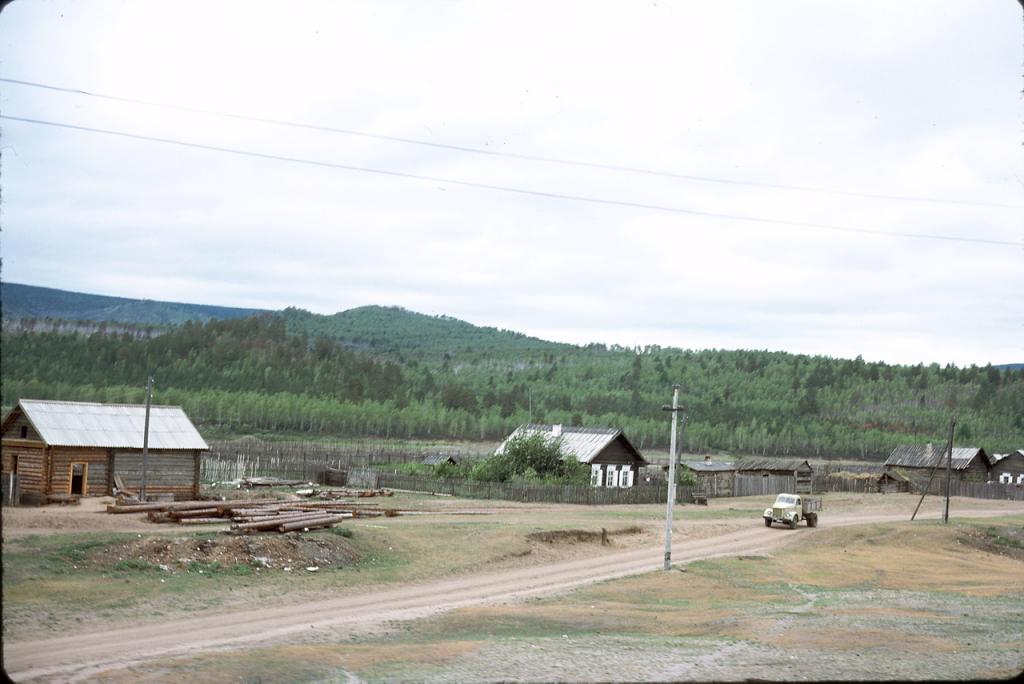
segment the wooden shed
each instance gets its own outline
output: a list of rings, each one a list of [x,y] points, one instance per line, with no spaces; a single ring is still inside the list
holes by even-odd
[[[795,478],[795,493],[811,493],[812,489],[813,468],[807,460],[770,458],[749,458],[740,460],[736,464],[737,474],[743,476],[757,475],[767,479],[773,476],[783,476]]]
[[[692,473],[696,482],[698,491],[707,496],[717,497],[732,496],[737,464],[731,461],[724,461],[716,462],[707,457],[700,461],[683,461],[680,465]]]
[[[495,453],[501,454],[511,439],[524,435],[540,434],[550,441],[558,441],[564,453],[574,456],[582,463],[591,464],[591,485],[597,487],[632,487],[638,480],[639,469],[648,463],[621,430],[613,428],[593,428],[556,425],[528,424],[519,427],[499,446]]]
[[[877,480],[879,493],[904,493],[910,491],[911,480],[899,469],[893,469],[882,473]]]
[[[993,456],[992,460],[991,475],[991,480],[997,482],[1006,484],[1011,483],[1019,485],[1024,485],[1024,449],[1006,454]]]
[[[22,399],[5,418],[0,429],[0,458],[3,474],[13,473],[18,476],[20,491],[46,497],[56,495],[100,496],[113,494],[114,479],[118,478],[129,489],[138,491],[141,481],[145,406]],[[181,500],[199,496],[200,456],[209,448],[180,406],[151,406],[146,483],[146,494],[172,494]]]
[[[885,473],[897,471],[911,481],[911,488],[919,491],[927,485],[933,468],[944,468],[946,463],[946,452],[944,446],[935,447],[930,443],[926,445],[900,445],[894,449],[885,463]],[[983,449],[975,447],[954,447],[952,451],[951,476],[954,481],[986,482],[990,479],[991,461]]]

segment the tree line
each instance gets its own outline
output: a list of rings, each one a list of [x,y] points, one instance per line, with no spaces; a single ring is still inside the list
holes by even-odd
[[[228,433],[286,431],[329,435],[499,440],[523,422],[619,427],[642,449],[661,449],[668,444],[668,423],[660,408],[677,382],[689,417],[684,439],[687,449],[801,456],[877,458],[885,456],[896,443],[942,441],[950,413],[958,414],[958,443],[981,446],[990,451],[1007,451],[1024,446],[1024,370],[928,365],[909,366],[763,351],[685,350],[653,346],[642,348],[561,345],[523,337],[490,347],[489,338],[505,332],[461,334],[467,324],[428,317],[430,340],[377,354],[347,348],[339,337],[295,330],[286,317],[270,314],[243,319],[185,323],[149,340],[123,331],[80,334],[20,326],[3,332],[3,405],[8,408],[19,398],[141,402],[145,376],[156,376],[159,402],[182,405],[197,423]],[[400,339],[412,338],[422,320],[410,319]]]

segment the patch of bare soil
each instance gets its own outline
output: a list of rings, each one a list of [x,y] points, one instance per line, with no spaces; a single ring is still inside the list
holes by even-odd
[[[645,533],[645,529],[639,526],[631,526],[612,530],[602,528],[600,532],[579,529],[559,530],[529,533],[525,536],[530,541],[552,544],[599,543],[607,545],[611,536],[637,535]]]
[[[334,535],[275,534],[270,535],[224,536],[215,538],[163,537],[148,537],[108,546],[95,553],[89,560],[97,567],[108,568],[121,563],[133,561],[150,564],[168,572],[187,571],[209,567],[213,564],[225,569],[240,566],[274,570],[313,567],[322,568],[347,566],[358,560],[359,555],[346,538]]]
[[[999,528],[991,527],[962,529],[957,537],[957,542],[982,551],[1019,560],[1024,562],[1024,527],[1014,526],[1008,526]]]

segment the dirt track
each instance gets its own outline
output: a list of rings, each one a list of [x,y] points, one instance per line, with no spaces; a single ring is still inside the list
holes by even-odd
[[[341,630],[349,633],[370,631],[391,622],[415,619],[466,606],[504,603],[566,590],[589,583],[661,569],[662,547],[654,546],[597,557],[501,572],[480,574],[312,602],[219,613],[127,628],[30,641],[8,641],[4,644],[6,672],[18,682],[36,678],[72,681],[88,678],[100,672],[136,664],[158,657],[237,647],[271,639],[296,639]],[[673,561],[678,563],[719,556],[761,553],[795,542],[816,531],[802,527],[795,531],[776,527],[767,530],[757,518],[747,529],[674,545]],[[836,526],[908,520],[905,512],[833,515],[821,525]],[[985,517],[1004,515],[1015,511],[981,509],[957,511],[958,516]],[[931,512],[918,517],[936,518],[938,514]]]

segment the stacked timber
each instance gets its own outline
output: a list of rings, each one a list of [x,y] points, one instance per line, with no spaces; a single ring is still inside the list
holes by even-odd
[[[287,532],[308,530],[329,527],[346,519],[359,517],[394,516],[401,514],[398,510],[378,508],[376,503],[365,503],[334,501],[284,501],[265,499],[249,499],[232,501],[190,501],[107,505],[107,513],[124,513],[145,512],[150,521],[157,523],[173,523],[185,525],[220,524],[232,523],[228,531],[234,535],[268,531]]]

